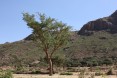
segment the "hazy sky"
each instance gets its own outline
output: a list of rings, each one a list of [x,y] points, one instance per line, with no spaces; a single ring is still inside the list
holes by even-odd
[[[0,0],[0,44],[7,42],[12,42],[16,41],[21,40],[26,37],[30,34],[31,34],[31,29],[29,29],[26,25],[26,24],[22,19],[22,13],[24,12],[28,12],[31,14],[36,14],[37,12],[41,13],[45,13],[46,15],[56,19],[59,21],[62,21],[73,27],[74,30],[79,30],[83,25],[89,21],[94,20],[98,18],[99,18],[103,17],[108,16],[116,10],[117,10],[117,0]]]

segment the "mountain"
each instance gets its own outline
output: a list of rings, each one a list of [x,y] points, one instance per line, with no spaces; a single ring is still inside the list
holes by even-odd
[[[117,33],[117,9],[114,13],[107,17],[102,18],[92,21],[89,22],[83,26],[79,32],[80,35],[90,35],[94,33],[92,32],[99,31],[103,30],[111,33]]]
[[[86,24],[82,27],[80,31],[73,31],[71,32],[71,36],[69,40],[69,45],[68,45],[64,48],[59,49],[59,51],[54,55],[59,57],[54,57],[54,61],[61,63],[64,61],[64,65],[67,66],[93,66],[107,64],[105,65],[113,64],[117,64],[117,26],[117,11],[114,12],[114,13],[107,17],[101,18],[94,21],[91,21]],[[23,39],[23,40],[11,43],[0,44],[0,66],[5,66],[3,65],[10,66],[8,65],[13,66],[17,64],[21,63],[26,66],[37,66],[34,63],[38,61],[38,66],[45,66],[46,64],[44,60],[45,56],[43,55],[45,55],[36,43],[32,41],[33,35],[30,35]]]

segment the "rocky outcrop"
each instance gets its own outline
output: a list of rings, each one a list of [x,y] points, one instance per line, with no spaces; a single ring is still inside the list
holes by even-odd
[[[112,33],[117,33],[117,9],[113,14],[107,17],[102,18],[92,21],[91,21],[84,25],[78,33],[81,35],[90,35],[97,31],[101,31],[102,30]]]

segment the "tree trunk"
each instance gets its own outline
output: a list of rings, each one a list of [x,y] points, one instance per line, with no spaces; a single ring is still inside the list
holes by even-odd
[[[53,61],[52,63],[52,70],[53,74],[55,74],[53,66]]]
[[[52,76],[53,74],[53,68],[52,61],[53,60],[49,59],[49,75]]]

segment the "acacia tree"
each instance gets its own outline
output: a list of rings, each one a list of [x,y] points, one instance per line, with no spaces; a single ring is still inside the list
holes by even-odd
[[[68,38],[70,33],[70,29],[71,27],[61,22],[59,22],[55,19],[50,17],[47,17],[43,14],[38,14],[39,18],[39,20],[37,21],[34,14],[31,15],[27,13],[23,13],[23,19],[27,24],[27,26],[31,28],[33,31],[33,37],[34,39],[32,40],[36,41],[37,44],[38,42],[39,47],[44,51],[49,65],[49,75],[51,76],[53,73],[53,66],[52,57],[55,52],[57,52],[58,49],[67,43],[69,38]]]

